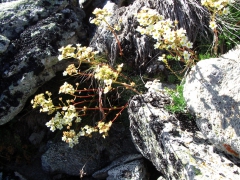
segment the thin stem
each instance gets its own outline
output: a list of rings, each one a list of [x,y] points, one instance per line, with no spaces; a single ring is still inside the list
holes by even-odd
[[[104,21],[107,25],[109,29],[113,34],[117,42],[120,52],[120,54],[119,52],[120,56],[123,56],[123,51],[121,47],[120,42],[114,30],[114,28],[112,28],[112,27],[104,18]]]

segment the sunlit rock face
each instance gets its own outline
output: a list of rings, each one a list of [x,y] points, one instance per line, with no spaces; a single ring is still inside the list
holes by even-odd
[[[20,0],[8,2],[0,3],[0,54],[1,52],[0,61],[1,70],[0,68],[1,77],[0,78],[0,125],[4,124],[12,119],[17,114],[21,111],[28,97],[34,93],[40,86],[55,76],[55,71],[63,70],[64,66],[60,65],[55,66],[58,62],[58,49],[64,45],[78,43],[86,39],[86,35],[83,26],[82,20],[85,15],[81,9],[76,7],[73,10],[74,1],[71,1],[73,4],[69,4],[69,1],[61,0],[57,1],[47,0],[44,1],[40,0],[35,1]]]
[[[133,141],[137,149],[145,158],[149,159],[164,176],[167,179],[180,179],[184,180],[189,179],[193,179],[206,180],[210,178],[216,180],[223,178],[226,179],[240,179],[240,169],[236,164],[240,163],[239,159],[233,158],[230,160],[220,151],[216,150],[213,144],[207,140],[199,130],[194,120],[185,115],[177,116],[170,114],[164,108],[165,105],[169,104],[170,100],[164,91],[161,92],[149,92],[146,94],[135,96],[130,100],[128,110],[130,121],[130,129]]]
[[[187,77],[184,87],[184,94],[189,110],[196,115],[196,121],[198,126],[205,137],[219,149],[236,157],[240,157],[240,103],[240,46],[237,47],[218,58],[213,58],[200,61],[191,71]]]

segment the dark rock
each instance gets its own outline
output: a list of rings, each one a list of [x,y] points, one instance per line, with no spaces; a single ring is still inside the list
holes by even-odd
[[[132,154],[136,154],[137,152],[131,140],[130,134],[129,130],[125,129],[122,125],[114,123],[108,138],[104,139],[97,134],[96,134],[91,138],[87,137],[83,137],[79,138],[79,144],[73,147],[74,148],[69,148],[68,144],[61,142],[50,145],[50,148],[41,156],[43,170],[51,174],[61,173],[65,174],[78,176],[81,169],[84,175],[90,175],[106,166],[116,159],[124,155]]]
[[[92,176],[97,179],[133,179],[131,180],[137,179],[135,180],[142,179],[147,179],[146,170],[145,166],[144,168],[144,163],[142,157],[142,155],[138,154],[128,154],[130,155],[125,155],[115,160],[109,165],[103,169],[100,170],[94,173]]]

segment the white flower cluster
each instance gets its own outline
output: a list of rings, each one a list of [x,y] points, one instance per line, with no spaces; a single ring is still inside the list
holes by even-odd
[[[92,133],[97,131],[105,138],[107,135],[108,137],[108,131],[109,131],[112,124],[112,122],[110,121],[107,123],[100,121],[102,122],[98,122],[98,125],[96,127],[92,127],[88,125],[85,125],[83,128],[82,127],[80,132],[76,133],[74,130],[64,131],[63,134],[62,140],[67,143],[68,143],[71,148],[75,145],[79,143],[79,140],[78,140],[80,136],[92,137]],[[52,125],[51,127],[53,127]]]
[[[77,47],[72,47],[72,45],[71,44],[61,48],[59,50],[61,53],[62,54],[58,56],[59,61],[64,59],[73,58],[77,59],[81,63],[83,61],[89,61],[87,62],[93,61],[95,56],[98,52],[99,51],[92,51],[94,50],[90,47],[81,46],[81,44],[76,44]]]
[[[63,73],[63,76],[70,75],[71,76],[72,75],[76,75],[78,73],[77,69],[74,64],[70,64]]]
[[[117,71],[115,71],[107,65],[99,66],[97,66],[96,70],[95,68],[95,72],[94,77],[98,80],[100,80],[104,82],[104,92],[105,94],[111,90],[112,88],[111,86],[113,81],[114,83],[117,80],[118,76],[122,69],[123,65],[124,64],[119,64],[116,70]]]
[[[99,129],[99,133],[102,134],[102,135],[105,139],[106,136],[108,136],[108,131],[109,131],[112,124],[112,121],[110,121],[107,123],[101,121],[100,123],[99,121],[97,126]]]
[[[81,119],[76,111],[75,106],[71,105],[63,107],[61,113],[59,112],[57,112],[53,118],[48,122],[47,121],[46,126],[50,128],[50,130],[54,132],[57,129],[61,130],[64,127],[62,126],[67,126],[69,129],[72,125],[72,121],[79,122],[81,121]]]
[[[75,91],[74,87],[70,84],[66,82],[60,87],[59,91],[59,95],[60,93],[69,94],[73,95],[75,92]]]
[[[160,81],[156,79],[153,81],[148,81],[145,85],[145,86],[148,90],[148,92],[155,93],[153,92],[158,92],[162,90],[162,83],[158,82]]]
[[[155,48],[164,49],[172,51],[178,51],[178,56],[181,55],[182,59],[183,57],[186,62],[190,59],[191,55],[189,52],[185,50],[184,52],[179,51],[181,49],[191,49],[193,44],[189,41],[187,35],[186,37],[186,32],[187,31],[182,28],[175,30],[178,22],[176,21],[174,22],[169,19],[164,20],[164,19],[165,18],[156,11],[145,7],[141,9],[141,10],[136,16],[140,26],[137,27],[137,31],[138,31],[142,34],[148,35],[155,39],[156,40],[156,44],[154,46]]]
[[[226,12],[228,15],[227,11],[228,12],[230,11],[226,10],[226,6],[230,5],[228,4],[232,4],[236,1],[234,0],[201,0],[201,4],[204,6],[208,7],[212,9],[217,9],[219,11],[226,11]],[[225,14],[224,12],[223,14]]]
[[[60,51],[62,54],[58,56],[59,61],[64,60],[62,59],[75,58],[75,52],[76,48],[74,46],[73,48],[71,44],[69,45],[65,46],[67,47],[62,47],[57,51]]]
[[[63,134],[62,141],[63,141],[69,144],[69,148],[70,146],[71,148],[75,145],[79,143],[79,140],[78,140],[80,136],[80,133],[75,134],[77,133],[73,130],[69,130],[71,131],[64,131]]]
[[[93,48],[84,46],[82,48],[81,44],[76,44],[77,48],[77,52],[75,58],[79,60],[80,62],[85,61],[86,61],[90,62],[94,60],[95,55],[99,53],[98,51],[94,51]]]
[[[88,125],[85,125],[82,129],[81,127],[81,131],[79,133],[80,136],[92,137],[92,133],[95,132],[99,131],[97,129],[97,128],[92,127]]]
[[[47,91],[45,92],[48,97],[48,99],[46,99],[44,94],[42,93],[35,96],[34,99],[31,100],[32,107],[35,108],[39,106],[41,106],[40,111],[41,112],[48,112],[48,114],[51,114],[56,110],[53,104],[51,97],[52,94],[49,92]]]
[[[209,24],[209,26],[213,31],[216,27],[217,29],[217,24],[215,19],[215,15],[228,15],[230,13],[229,8],[230,7],[226,7],[229,5],[235,2],[235,0],[201,0],[201,4],[206,7],[207,7],[209,11],[213,13],[214,15],[211,20]]]
[[[101,8],[96,8],[93,12],[93,13],[96,17],[89,22],[95,24],[98,26],[100,26],[102,22],[103,23],[106,23],[106,18],[112,15],[106,8],[100,9]]]
[[[101,136],[105,138],[107,135],[108,137],[108,130],[109,132],[111,125],[112,127],[112,121],[110,121],[106,123],[102,121],[99,121],[96,127],[92,127],[88,125],[85,125],[77,135],[79,136],[83,136],[92,137],[92,133],[94,132],[98,132],[103,135]]]

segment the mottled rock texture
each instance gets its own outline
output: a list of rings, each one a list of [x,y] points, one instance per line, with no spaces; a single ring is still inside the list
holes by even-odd
[[[32,95],[42,84],[54,77],[56,71],[63,70],[65,66],[60,64],[56,65],[58,62],[58,50],[61,46],[73,43],[73,44],[78,43],[87,38],[83,27],[82,20],[86,14],[79,8],[77,8],[77,2],[64,0],[34,0],[30,1],[24,0],[19,0],[10,2],[0,3],[0,50],[1,54],[0,59],[0,75],[0,125],[4,124],[11,120],[17,114],[22,110],[28,97]]]
[[[43,154],[41,158],[43,170],[51,174],[61,173],[78,176],[81,169],[87,174],[85,175],[90,175],[108,165],[114,160],[124,155],[132,154],[136,154],[137,152],[131,140],[131,136],[129,130],[123,126],[125,125],[118,123],[120,124],[114,124],[110,132],[109,137],[106,137],[104,140],[100,135],[96,134],[91,138],[87,137],[81,137],[79,140],[79,144],[72,148],[69,148],[68,144],[61,142],[55,143],[49,146],[49,149]]]
[[[169,97],[163,92],[152,93],[148,92],[147,94],[139,95],[134,96],[130,101],[128,110],[130,119],[130,129],[135,146],[143,156],[151,161],[156,166],[157,170],[164,174],[166,179],[199,180],[206,180],[210,178],[214,180],[225,179],[240,179],[240,168],[236,164],[240,162],[240,161],[235,159],[233,163],[223,155],[220,151],[216,151],[213,146],[202,134],[198,129],[194,121],[183,115],[178,119],[173,115],[169,114],[163,107],[170,102]]]
[[[109,175],[106,180],[110,180],[114,179],[119,180],[131,179],[132,180],[147,179],[147,175],[146,170],[144,166],[144,162],[142,158],[141,160],[136,160],[128,163],[121,166],[116,167],[108,171],[108,175]]]
[[[107,180],[116,179],[128,179],[135,180],[144,179],[148,179],[148,176],[146,172],[146,168],[144,164],[143,158],[141,154],[128,154],[130,155],[125,155],[115,160],[108,166],[96,172],[92,175],[95,179],[109,179]]]
[[[218,58],[213,58],[200,61],[191,71],[187,77],[184,87],[184,94],[189,110],[196,115],[196,120],[197,124],[204,136],[208,139],[218,148],[226,152],[239,158],[240,156],[240,80],[240,46],[237,46],[236,48]]]
[[[114,27],[117,23],[122,28],[116,33],[124,53],[123,59],[130,64],[135,65],[135,70],[139,67],[143,69],[146,68],[145,65],[148,61],[153,60],[159,52],[159,50],[154,49],[153,45],[154,43],[153,39],[141,34],[136,31],[137,26],[139,25],[134,15],[144,6],[150,8],[155,9],[167,19],[168,18],[179,21],[179,27],[185,28],[188,36],[191,41],[195,42],[197,37],[207,37],[207,25],[208,14],[205,9],[202,8],[197,0],[181,0],[183,1],[175,0],[136,0],[128,6],[119,7],[115,4],[108,1],[104,7],[108,9],[113,14],[109,19],[109,24]],[[106,53],[110,61],[114,64],[117,57],[119,57],[119,50],[116,39],[109,29],[99,26],[90,44],[101,52]]]

